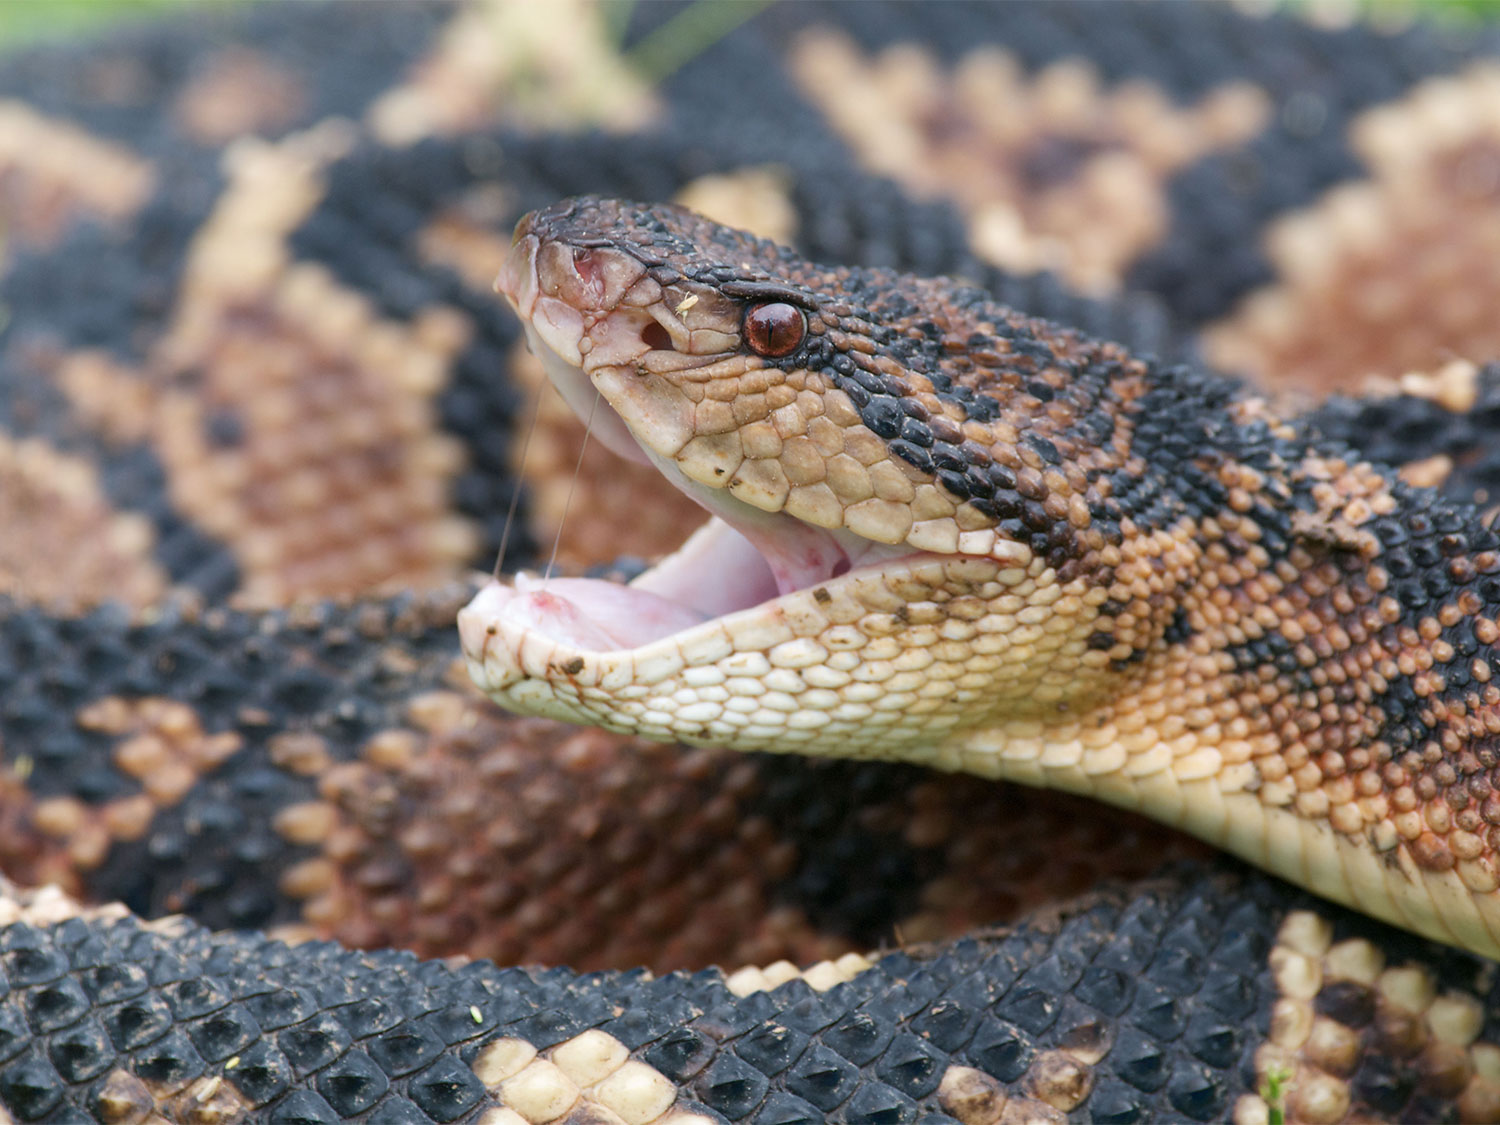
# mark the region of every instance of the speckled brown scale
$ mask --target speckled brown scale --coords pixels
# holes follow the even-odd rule
[[[388,585],[434,586],[458,575],[476,545],[474,528],[448,510],[447,489],[464,462],[460,448],[432,425],[432,400],[470,329],[458,311],[433,306],[406,324],[378,318],[367,299],[346,288],[315,264],[293,262],[284,239],[320,197],[319,171],[351,143],[346,129],[334,123],[279,144],[244,147],[232,163],[231,183],[193,245],[172,324],[139,370],[92,351],[73,352],[57,362],[54,379],[78,412],[115,446],[149,441],[160,454],[175,507],[229,547],[243,577],[239,594],[248,604],[267,605]]]
[[[1488,358],[1496,84],[1486,35],[1315,29],[1293,15],[1255,23],[1234,5],[568,5],[482,0],[449,7],[240,6],[5,58],[0,95],[0,866],[11,876],[178,917],[155,923],[0,882],[0,1116],[15,1120],[179,1121],[336,1120],[665,1125],[771,1121],[1333,1121],[1498,1119],[1494,968],[1234,869],[1203,874],[1205,845],[1128,812],[992,781],[1005,776],[1146,811],[1347,903],[1471,949],[1492,950],[1498,873],[1500,546],[1486,518],[1421,492],[1495,496],[1495,385]],[[512,561],[543,559],[561,523],[557,573],[526,596],[565,603],[593,570],[696,593],[695,621],[619,650],[465,626],[489,685],[511,703],[624,733],[506,713],[463,682],[451,622],[474,588],[433,590],[507,541]],[[590,307],[587,351],[604,398],[575,484],[582,428],[549,399],[524,466],[520,433],[538,372],[491,288],[519,213],[586,190],[676,202],[799,253],[654,206],[579,203],[545,235],[547,296],[583,304],[641,264],[621,321]],[[656,457],[767,544],[783,569],[739,601],[740,557],[693,537],[714,583],[671,568],[695,501],[615,459],[619,422],[646,425]],[[1292,421],[1243,390],[1141,357],[1189,354],[1149,301],[1189,328],[1215,321],[1204,352],[1284,393],[1366,379],[1399,398]],[[1151,297],[1096,305],[987,266],[1056,270],[1073,289],[1151,288]],[[737,755],[726,746],[902,759],[952,769]],[[529,528],[501,531],[518,465]]]
[[[485,591],[460,619],[473,674],[494,698],[515,707],[638,733],[734,746],[910,760],[1086,792],[1155,814],[1361,908],[1476,950],[1500,949],[1500,883],[1487,808],[1500,691],[1488,686],[1500,541],[1472,510],[1445,505],[1274,415],[1265,403],[1211,377],[1137,361],[1122,350],[1016,314],[953,282],[807,264],[789,251],[676,209],[581,198],[525,218],[498,286],[530,323],[531,341],[560,385],[593,382],[621,452],[627,432],[678,485],[756,545],[775,576],[780,596],[611,648],[550,623],[546,593]],[[802,323],[790,347],[766,342],[761,312]],[[670,596],[670,583],[648,571],[635,585]]]
[[[282,932],[330,937],[360,948],[399,946],[437,957],[461,954],[501,961],[563,962],[585,969],[628,963],[667,969],[707,965],[805,964],[849,954],[869,941],[929,941],[1019,916],[1066,888],[1082,891],[1106,877],[1143,876],[1169,856],[1195,854],[1190,842],[1124,815],[1084,822],[1072,800],[1049,795],[1040,801],[965,777],[938,778],[853,805],[840,816],[888,852],[909,851],[915,871],[943,873],[903,892],[912,899],[909,913],[893,912],[875,931],[823,934],[805,904],[776,891],[816,858],[788,827],[767,792],[781,784],[766,766],[725,752],[687,751],[542,721],[513,719],[467,694],[436,690],[410,700],[406,726],[375,733],[356,761],[332,762],[316,739],[288,734],[271,741],[272,761],[316,780],[316,798],[283,809],[273,825],[280,838],[315,853],[285,870],[279,890],[300,903],[301,923]]]
[[[1351,125],[1350,140],[1370,170],[1367,178],[1333,188],[1314,205],[1279,219],[1267,233],[1268,254],[1276,266],[1276,282],[1256,291],[1204,333],[1206,356],[1224,369],[1251,375],[1264,385],[1295,392],[1357,391],[1371,376],[1388,380],[1456,358],[1483,361],[1495,356],[1499,344],[1484,280],[1500,239],[1495,203],[1500,194],[1500,136],[1489,108],[1500,95],[1500,70],[1486,62],[1455,76],[1433,79],[1408,92],[1403,99],[1369,110]]]
[[[1272,1009],[1268,1040],[1256,1053],[1255,1066],[1262,1078],[1274,1070],[1281,1072],[1279,1105],[1288,1120],[1330,1123],[1387,1115],[1416,1119],[1432,1116],[1445,1103],[1456,1108],[1452,1119],[1470,1124],[1491,1120],[1500,1104],[1500,1051],[1486,1030],[1483,1003],[1471,987],[1440,979],[1429,969],[1410,962],[1391,962],[1380,948],[1362,936],[1336,941],[1330,921],[1311,911],[1297,911],[1284,919],[1268,959],[1278,995]],[[1264,1121],[1267,1110],[1264,1086],[1261,1095],[1242,1099],[1235,1109],[1236,1122]]]
[[[20,100],[0,98],[0,236],[14,244],[36,248],[50,246],[84,216],[123,224],[147,201],[155,186],[155,171],[151,162],[126,147],[89,134],[68,122],[50,119]]]
[[[62,608],[87,605],[112,597],[133,605],[152,605],[166,593],[167,579],[151,554],[155,536],[147,520],[114,510],[103,493],[95,466],[80,457],[65,455],[37,438],[20,442],[0,437],[0,523],[8,530],[0,547],[0,592]]]
[[[546,723],[509,721],[473,699],[454,696],[412,700],[413,729],[376,735],[359,761],[331,768],[317,781],[321,801],[287,812],[277,829],[322,852],[286,873],[283,891],[303,901],[303,917],[313,929],[367,949],[396,945],[424,952],[603,966],[621,963],[692,965],[718,959],[739,963],[790,956],[805,961],[847,952],[848,946],[822,944],[805,924],[781,935],[758,924],[767,908],[763,889],[782,877],[791,854],[768,846],[767,826],[733,816],[733,795],[754,777],[734,781],[734,760],[700,760]],[[642,754],[657,763],[657,777],[632,767]],[[691,857],[713,855],[706,868]]]
[[[1013,54],[993,46],[977,48],[949,67],[918,44],[898,44],[870,58],[841,30],[814,27],[802,33],[791,48],[791,67],[798,81],[869,168],[894,177],[920,195],[953,197],[965,212],[974,249],[990,261],[1016,271],[1054,270],[1083,290],[1114,290],[1135,258],[1158,243],[1167,225],[1166,183],[1173,172],[1211,152],[1232,148],[1263,128],[1271,111],[1264,92],[1246,83],[1228,82],[1191,107],[1174,106],[1147,82],[1105,85],[1094,66],[1069,58],[1028,75]]]

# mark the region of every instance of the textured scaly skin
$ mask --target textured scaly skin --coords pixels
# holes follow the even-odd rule
[[[1438,500],[1271,410],[1227,381],[1153,362],[997,305],[983,292],[954,282],[811,264],[787,250],[672,207],[581,198],[527,216],[500,282],[557,377],[580,365],[609,408],[602,429],[622,423],[659,466],[759,545],[796,543],[793,581],[780,595],[625,648],[593,647],[534,624],[558,610],[547,595],[486,590],[460,618],[472,675],[502,705],[653,737],[745,749],[903,760],[1085,793],[1182,827],[1308,888],[1415,931],[1490,956],[1500,955],[1500,798],[1494,791],[1500,688],[1490,683],[1500,631],[1500,540],[1473,509]],[[747,311],[771,303],[805,309],[806,337],[783,357],[758,356],[741,331]]]

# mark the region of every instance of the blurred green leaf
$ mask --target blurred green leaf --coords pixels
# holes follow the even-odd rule
[[[0,0],[0,47],[81,33],[114,22],[151,17],[169,9],[220,6],[234,0]]]
[[[773,2],[775,0],[696,0],[652,32],[627,52],[626,58],[648,82],[657,82],[666,77]]]

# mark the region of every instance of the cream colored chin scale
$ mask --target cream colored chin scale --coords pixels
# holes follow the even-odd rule
[[[714,515],[682,548],[627,586],[576,579],[498,581],[480,592],[458,620],[466,659],[474,683],[503,707],[658,740],[748,750],[907,762],[1089,795],[1181,828],[1315,892],[1420,933],[1488,956],[1500,955],[1500,904],[1473,863],[1436,870],[1404,847],[1377,848],[1375,835],[1334,829],[1328,806],[1308,802],[1289,775],[1288,757],[1303,751],[1301,726],[1276,721],[1264,694],[1293,690],[1231,674],[1223,648],[1235,632],[1287,617],[1272,596],[1283,586],[1323,581],[1316,557],[1274,569],[1252,518],[1231,507],[1161,528],[1138,527],[1098,554],[1109,584],[1083,569],[1067,574],[991,526],[959,533],[952,499],[925,499],[934,484],[866,428],[844,391],[817,383],[812,372],[763,365],[742,350],[693,352],[693,309],[666,337],[639,326],[658,317],[648,291],[641,306],[615,307],[641,288],[636,272],[593,265],[584,278],[573,255],[530,235],[517,242],[502,280],[549,372],[576,404],[588,401],[603,441],[649,461]],[[831,438],[825,463],[874,447],[869,474],[905,485],[904,501],[881,500],[899,519],[884,542],[831,519],[803,518],[790,490],[770,487],[794,462],[785,452],[820,420]],[[1380,474],[1309,454],[1285,470],[1328,481],[1312,494],[1332,519],[1394,503]],[[741,384],[780,389],[788,435],[766,445],[756,422],[719,427],[724,403],[705,388]],[[1054,346],[1092,348],[1138,389],[1159,376],[1138,362],[1061,335]],[[1220,408],[1224,425],[1248,425],[1265,415],[1262,405],[1247,400]],[[1186,640],[1165,640],[1155,619],[1175,611],[1195,624]],[[1259,474],[1224,461],[1225,488],[1268,487]],[[1216,650],[1209,625],[1242,611],[1245,625],[1224,628]],[[1273,599],[1241,611],[1218,591]],[[893,279],[928,297],[939,283]],[[1238,561],[1224,546],[1232,532],[1246,543]],[[727,457],[734,470],[715,483],[713,466]]]

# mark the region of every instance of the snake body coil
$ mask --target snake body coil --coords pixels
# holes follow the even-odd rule
[[[1490,31],[1253,19],[1226,5],[787,3],[711,29],[737,6],[642,3],[621,22],[581,4],[562,42],[544,4],[245,5],[7,55],[0,78],[0,780],[0,1113],[20,1121],[645,1123],[1500,1120],[1500,1003],[1494,971],[1495,492],[1500,395],[1494,316],[1496,42]],[[1005,784],[997,776],[1084,792],[1182,826],[1312,890],[1243,868],[1194,839],[1102,802]],[[548,373],[596,425],[593,441],[547,396],[528,444],[528,403]],[[556,539],[561,578],[477,581],[505,542],[507,572],[540,562]],[[505,513],[529,443],[520,529],[507,540]],[[718,517],[674,556],[701,504]]]

